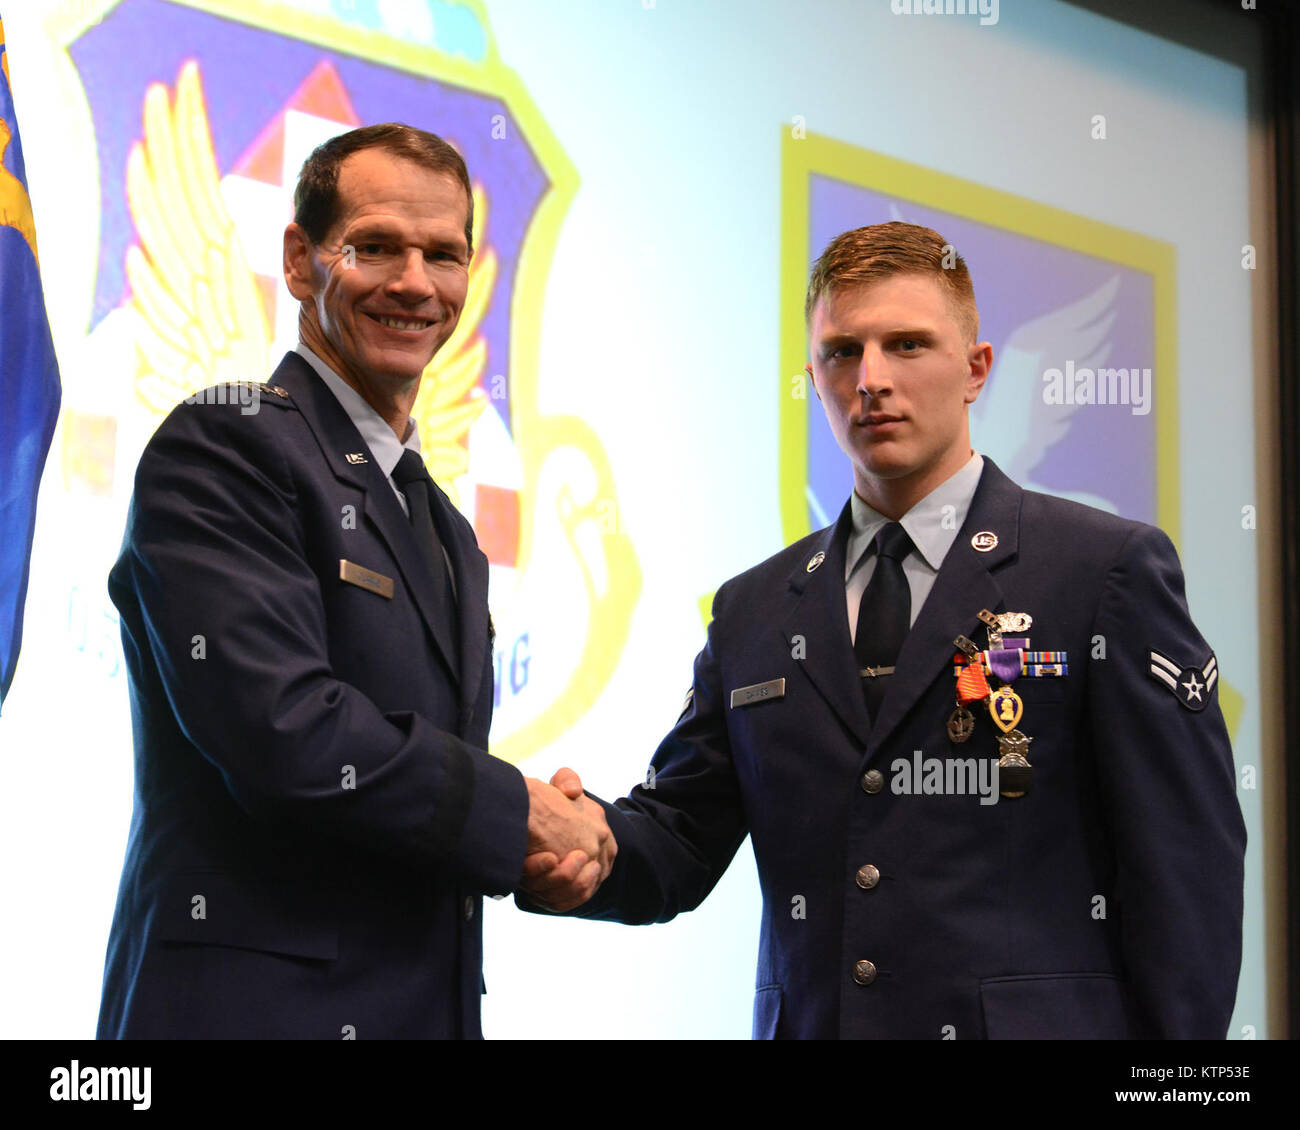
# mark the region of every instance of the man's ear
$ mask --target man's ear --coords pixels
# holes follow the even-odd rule
[[[969,373],[965,399],[965,403],[970,404],[976,400],[986,381],[991,370],[993,356],[992,345],[988,341],[971,345],[968,353]]]
[[[313,270],[314,246],[303,228],[295,222],[291,222],[284,231],[283,244],[283,268],[286,285],[292,296],[300,302],[314,298],[314,275]]]
[[[808,377],[810,383],[819,401],[821,401],[820,391],[818,390],[814,372],[811,362],[805,364],[804,369]]]

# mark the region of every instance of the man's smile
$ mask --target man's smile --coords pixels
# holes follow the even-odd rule
[[[422,332],[437,324],[434,320],[419,318],[412,318],[408,316],[379,314],[366,312],[366,316],[377,322],[385,328],[392,330],[410,332]]]

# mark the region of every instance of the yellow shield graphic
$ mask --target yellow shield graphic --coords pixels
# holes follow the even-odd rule
[[[518,762],[560,737],[589,709],[618,665],[641,586],[639,563],[620,519],[618,496],[605,450],[584,419],[541,412],[539,358],[542,301],[559,226],[577,188],[577,175],[517,77],[499,58],[484,10],[477,2],[447,6],[452,17],[438,24],[392,26],[392,8],[356,4],[320,14],[249,0],[108,0],[67,5],[51,18],[56,41],[65,47],[56,71],[70,103],[87,108],[81,135],[92,141],[99,173],[99,257],[91,291],[86,345],[99,371],[97,397],[69,395],[62,463],[65,480],[100,495],[129,495],[128,466],[174,404],[219,381],[262,380],[297,339],[297,310],[281,279],[279,234],[290,218],[297,170],[316,144],[358,125],[397,120],[433,130],[461,149],[473,178],[475,252],[461,323],[425,371],[414,413],[429,471],[470,520],[490,564],[490,605],[496,633],[493,753]]]

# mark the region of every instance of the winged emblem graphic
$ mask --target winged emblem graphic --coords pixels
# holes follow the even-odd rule
[[[991,455],[1007,473],[1027,489],[1042,490],[1115,513],[1114,501],[1092,492],[1047,487],[1035,481],[1034,472],[1051,448],[1068,433],[1078,405],[1047,405],[1041,393],[1043,371],[1052,366],[1063,367],[1067,358],[1093,369],[1105,364],[1111,350],[1110,333],[1116,317],[1115,304],[1121,279],[1116,275],[1082,298],[1021,325],[1011,335],[996,362],[983,395],[974,403],[972,414],[981,450]]]
[[[543,265],[575,178],[553,145],[550,171],[557,179],[522,251],[485,243],[493,207],[483,183],[473,183],[475,255],[470,266],[466,299],[457,328],[425,370],[413,411],[428,471],[470,520],[491,566],[491,600],[498,631],[494,753],[517,762],[562,736],[590,707],[613,671],[627,638],[642,579],[636,555],[620,515],[612,468],[598,436],[580,416],[545,414],[538,408],[535,351],[512,360],[508,337],[500,343],[502,372],[509,374],[507,415],[489,405],[500,393],[494,376],[490,394],[482,385],[495,345],[489,315],[515,255]],[[104,343],[129,342],[126,378],[140,412],[130,431],[145,438],[175,404],[214,382],[264,378],[274,360],[270,353],[290,330],[273,260],[241,241],[241,231],[267,228],[265,207],[278,207],[263,189],[284,190],[257,162],[265,151],[255,149],[221,175],[199,63],[192,59],[180,66],[175,84],[151,83],[143,96],[142,133],[132,142],[127,160],[126,195],[136,234],[123,259],[130,295],[100,326]],[[302,84],[291,112],[313,120],[293,145],[322,141],[332,123],[346,129],[356,116],[337,109],[348,95],[331,64],[321,63]],[[535,333],[534,290],[511,295],[511,320]],[[508,232],[513,199],[501,203],[499,228]]]
[[[1118,509],[1113,501],[1095,493],[1047,486],[1035,480],[1034,473],[1053,446],[1067,435],[1078,406],[1047,404],[1041,394],[1041,375],[1047,367],[1064,366],[1067,357],[1080,366],[1095,368],[1105,364],[1112,349],[1111,333],[1115,322],[1120,279],[1117,274],[1085,296],[1018,326],[998,353],[985,388],[972,408],[971,417],[979,451],[991,456],[1006,473],[1025,488],[1050,493],[1114,513]],[[890,220],[910,223],[917,222],[891,201]]]

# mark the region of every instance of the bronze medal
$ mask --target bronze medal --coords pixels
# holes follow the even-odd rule
[[[958,744],[966,742],[973,734],[975,718],[973,714],[963,705],[959,704],[950,715],[947,722],[947,732],[950,739],[953,743]]]

